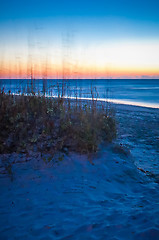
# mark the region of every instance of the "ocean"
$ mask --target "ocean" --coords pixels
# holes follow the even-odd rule
[[[11,93],[23,93],[21,92],[30,93],[28,89],[32,89],[35,93],[43,93],[45,90],[45,95],[52,96],[57,96],[59,92],[62,94],[62,85],[64,82],[66,91],[63,94],[67,97],[78,97],[91,99],[92,97],[97,98],[103,101],[109,101],[117,103],[133,105],[141,106],[146,107],[159,108],[159,79],[77,79],[79,80],[73,79],[66,80],[56,79],[46,79],[48,80],[36,79],[35,81],[31,81],[31,79],[0,79],[0,88],[6,92],[11,91]]]

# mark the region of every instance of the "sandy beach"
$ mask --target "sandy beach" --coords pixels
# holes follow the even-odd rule
[[[118,135],[116,140],[111,144],[100,146],[99,152],[95,154],[85,155],[79,155],[74,153],[64,154],[64,158],[60,159],[58,155],[53,158],[49,163],[45,162],[43,157],[37,152],[27,154],[4,154],[0,156],[0,189],[1,193],[0,202],[0,239],[4,240],[13,239],[62,239],[77,240],[83,239],[134,240],[159,240],[159,171],[158,167],[159,155],[159,109],[122,105],[114,105],[118,127]],[[5,169],[5,163],[12,163],[12,169]]]

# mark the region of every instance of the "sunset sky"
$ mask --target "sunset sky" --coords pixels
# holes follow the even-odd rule
[[[82,0],[78,1],[62,0],[47,0],[43,1],[39,0],[13,0],[1,0],[0,15],[0,78],[30,78],[31,74],[36,78],[116,78],[159,78],[159,13],[158,15],[159,4],[159,0],[147,0],[143,1],[139,0],[114,0],[110,1],[106,0]]]

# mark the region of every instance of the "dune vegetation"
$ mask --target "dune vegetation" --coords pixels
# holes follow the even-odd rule
[[[32,92],[28,95],[24,94],[16,95],[11,94],[10,92],[6,94],[2,89],[0,95],[0,153],[6,153],[19,152],[26,153],[29,151],[36,151],[44,153],[50,153],[53,155],[58,151],[62,151],[66,152],[71,151],[82,153],[96,152],[100,143],[105,142],[111,142],[116,135],[116,124],[114,116],[110,109],[105,102],[105,106],[92,97],[92,101],[85,101],[77,98],[73,100],[68,98],[64,98],[60,96],[52,98],[46,97],[44,95],[36,95]]]

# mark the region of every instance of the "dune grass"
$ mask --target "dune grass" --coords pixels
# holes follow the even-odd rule
[[[2,90],[0,93],[0,153],[25,152],[32,151],[36,151],[44,153],[48,152],[53,155],[58,151],[73,151],[83,153],[96,152],[100,143],[104,142],[111,142],[116,136],[116,123],[111,110],[99,103],[94,99],[91,101],[84,101],[77,99],[72,100],[70,99],[65,99],[61,97],[54,98],[50,98],[43,96],[36,96],[33,93],[28,96],[23,94],[18,96],[4,93]]]

